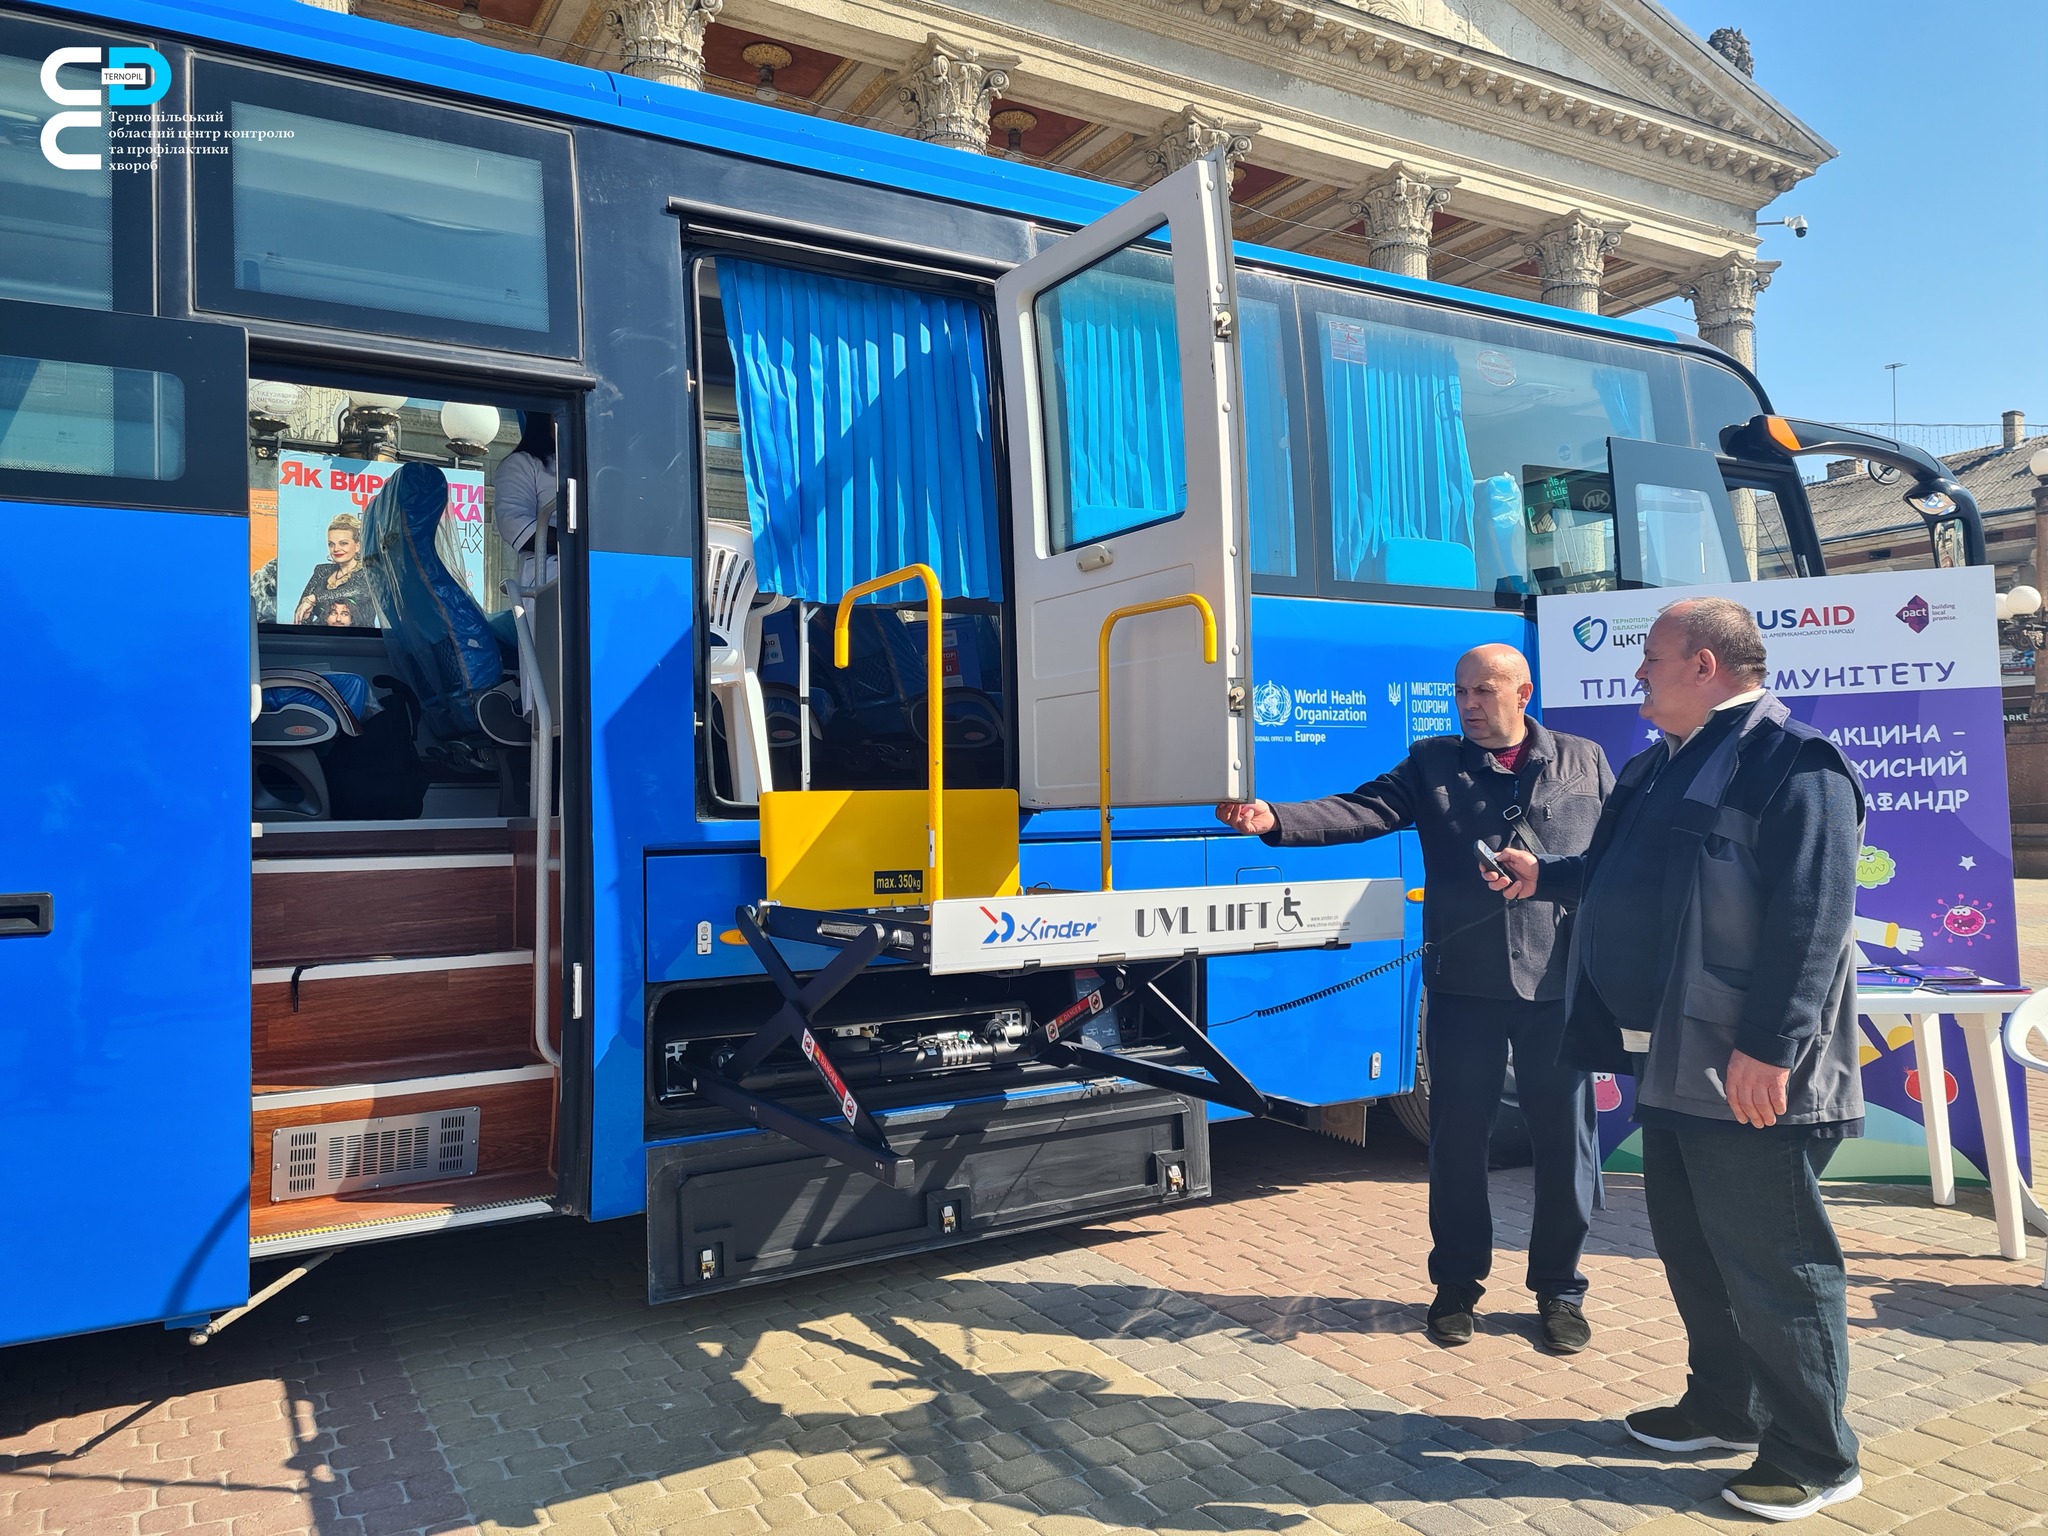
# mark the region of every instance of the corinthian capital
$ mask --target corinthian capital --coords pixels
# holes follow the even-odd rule
[[[1189,104],[1169,120],[1145,151],[1146,161],[1164,177],[1221,148],[1225,149],[1226,163],[1234,175],[1237,164],[1248,151],[1259,129],[1257,124],[1228,122],[1214,118]]]
[[[915,122],[913,132],[918,139],[980,153],[988,152],[991,103],[1008,86],[1008,71],[1019,62],[1015,57],[987,55],[931,34],[905,67],[899,89],[900,99]]]
[[[1350,206],[1366,226],[1370,266],[1412,277],[1427,277],[1430,233],[1434,213],[1445,206],[1460,178],[1445,174],[1421,172],[1398,161],[1370,180]]]
[[[1523,249],[1537,263],[1543,302],[1589,313],[1598,313],[1605,255],[1617,247],[1622,233],[1629,227],[1626,221],[1598,219],[1576,209],[1539,232]]]
[[[606,21],[620,45],[623,72],[631,76],[699,90],[703,82],[703,48],[705,29],[722,11],[725,0],[620,0],[616,8],[607,13]]]
[[[1701,337],[1749,366],[1755,366],[1755,314],[1758,296],[1768,287],[1779,262],[1760,262],[1740,253],[1693,276],[1686,291],[1693,304]]]

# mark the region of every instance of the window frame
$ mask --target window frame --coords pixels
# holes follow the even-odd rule
[[[705,356],[707,336],[700,268],[725,257],[879,285],[883,284],[952,296],[981,311],[989,396],[989,430],[997,524],[996,555],[1003,593],[1013,593],[1011,532],[1013,512],[1009,481],[1003,381],[995,328],[997,322],[992,283],[976,273],[807,244],[782,234],[759,237],[694,227],[686,220],[682,230],[683,291],[687,298],[685,336],[692,381],[689,388],[690,516],[697,549],[707,548],[709,513],[707,467],[703,451],[707,402]],[[698,822],[758,822],[759,804],[728,799],[716,791],[709,658],[709,599],[700,570],[693,578],[696,806]],[[1019,777],[1018,744],[1010,702],[1015,698],[1017,662],[1013,601],[951,598],[946,614],[994,611],[998,619],[1005,712],[1003,785],[1015,788]],[[874,606],[921,608],[921,601]]]
[[[247,290],[238,286],[234,269],[234,155],[195,157],[192,175],[192,247],[194,306],[202,312],[253,317],[336,330],[569,360],[581,358],[580,237],[572,133],[562,129],[217,59],[198,58],[189,81],[192,112],[220,112],[228,123],[235,102],[536,161],[541,166],[542,236],[547,263],[548,331],[495,326],[430,314]]]
[[[181,511],[248,518],[247,449],[247,334],[239,325],[169,319],[0,299],[0,344],[11,356],[166,374],[178,378],[184,390],[184,474],[172,480],[0,468],[0,499],[87,506],[100,504],[163,511]]]

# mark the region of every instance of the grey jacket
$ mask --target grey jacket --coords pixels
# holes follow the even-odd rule
[[[1661,742],[1627,763],[1586,856],[1543,860],[1538,891],[1573,903],[1618,833],[1674,839],[1662,893],[1662,999],[1650,1026],[1648,1055],[1631,1058],[1621,1048],[1620,1025],[1585,976],[1578,944],[1572,948],[1563,1059],[1580,1069],[1636,1072],[1639,1108],[1733,1123],[1723,1079],[1734,1050],[1791,1070],[1782,1125],[1832,1127],[1839,1134],[1859,1134],[1863,1112],[1856,1018],[1853,873],[1865,806],[1854,770],[1831,741],[1789,715],[1783,702],[1766,692],[1710,750],[1670,821],[1659,827],[1629,816],[1628,806],[1668,755]],[[1767,876],[1766,866],[1787,865],[1833,872],[1842,889],[1792,888]],[[1806,916],[1830,915],[1796,939],[1793,909]]]
[[[1423,976],[1432,989],[1467,996],[1551,1001],[1564,996],[1565,953],[1571,924],[1565,908],[1549,899],[1507,903],[1484,883],[1472,845],[1478,840],[1497,850],[1511,841],[1536,853],[1575,854],[1587,849],[1613,778],[1603,751],[1588,739],[1550,731],[1532,719],[1519,769],[1511,775],[1489,752],[1461,735],[1418,739],[1395,767],[1350,793],[1272,806],[1278,825],[1262,839],[1273,846],[1312,846],[1368,840],[1412,826],[1419,833],[1425,869],[1424,931],[1431,944]],[[1524,833],[1516,836],[1510,808],[1518,806]]]

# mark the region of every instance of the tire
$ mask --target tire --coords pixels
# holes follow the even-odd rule
[[[1531,1161],[1529,1132],[1517,1096],[1512,1060],[1505,1072],[1500,1109],[1489,1145],[1489,1168],[1527,1167]],[[1429,1139],[1429,1087],[1425,1044],[1428,993],[1426,988],[1421,990],[1417,1018],[1417,1057],[1415,1067],[1415,1089],[1388,1100],[1388,1107],[1406,1132],[1426,1147]]]

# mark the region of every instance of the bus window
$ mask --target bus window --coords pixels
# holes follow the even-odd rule
[[[199,302],[208,309],[567,356],[578,350],[570,175],[566,135],[396,98],[221,65],[202,64],[194,81],[196,110],[221,112],[233,131],[230,155],[194,161]]]
[[[0,355],[0,468],[24,472],[159,481],[181,480],[185,469],[185,392],[182,380],[171,374],[114,366]]]
[[[1057,553],[1178,518],[1187,510],[1187,483],[1179,345],[1175,318],[1172,259],[1164,250],[1136,247],[1119,251],[1039,295],[1034,304],[1047,465],[1049,552]]]
[[[1283,286],[1241,272],[1239,305],[1243,388],[1250,568],[1254,577],[1281,590],[1296,590],[1296,579],[1308,576],[1312,565],[1297,518],[1297,477],[1303,467],[1293,436],[1300,418],[1298,366],[1289,355],[1294,324],[1293,305]],[[1253,296],[1268,287],[1287,299],[1285,303]]]
[[[63,128],[53,147],[80,160],[62,168],[44,156],[41,131],[57,109],[41,84],[43,61],[57,48],[79,44],[79,34],[0,16],[0,298],[95,309],[149,310],[152,306],[149,220],[152,176],[146,171],[113,168],[108,124],[148,115],[107,110]],[[97,68],[76,62],[56,71],[59,86],[91,92],[99,87]]]
[[[945,598],[942,712],[949,785],[999,787],[1009,775],[1004,703],[1004,633],[986,341],[981,307],[959,294],[871,282],[724,255],[696,260],[706,676],[705,772],[712,802],[744,814],[764,789],[912,787],[923,783],[927,758],[926,641],[921,593],[886,593],[853,609],[848,668],[833,665],[833,624],[838,597],[861,581],[916,561],[934,566]]]

